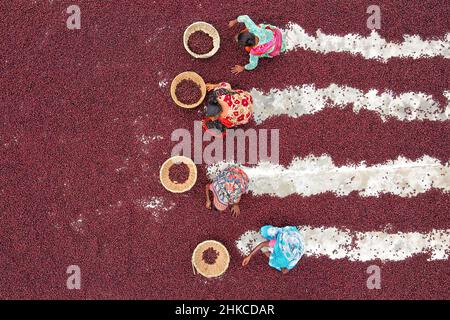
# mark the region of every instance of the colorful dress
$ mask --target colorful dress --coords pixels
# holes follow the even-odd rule
[[[214,179],[209,188],[213,192],[214,196],[214,204],[218,210],[224,211],[229,205],[237,204],[240,200],[242,195],[248,191],[248,176],[240,167],[236,165],[232,165],[221,171],[217,175]]]
[[[269,264],[272,267],[280,271],[283,268],[290,270],[298,263],[304,252],[304,243],[299,231],[296,227],[289,226],[281,228],[275,227],[270,225],[266,225],[261,228],[260,232],[262,236],[271,242],[273,246],[270,251]],[[274,239],[276,243],[273,243]]]
[[[268,24],[263,24],[257,25],[246,15],[242,15],[237,18],[238,22],[244,23],[249,32],[253,34],[258,37],[259,41],[257,46],[253,47],[250,52],[250,61],[245,67],[246,70],[252,70],[256,68],[258,64],[259,58],[272,58],[286,51],[286,41],[279,28]]]
[[[234,127],[248,123],[253,115],[253,99],[250,93],[242,90],[232,90],[231,85],[225,82],[220,83],[220,87],[215,89],[217,93],[217,100],[225,102],[227,104],[228,108],[222,111],[219,120],[228,128]]]

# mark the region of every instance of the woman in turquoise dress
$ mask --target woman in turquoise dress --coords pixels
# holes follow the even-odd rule
[[[242,262],[243,267],[247,266],[251,259],[257,252],[262,251],[269,259],[269,265],[285,274],[295,267],[302,256],[304,252],[304,243],[300,233],[296,227],[288,226],[282,228],[266,225],[261,228],[260,233],[266,240],[258,245]]]
[[[246,28],[237,35],[237,40],[238,44],[245,47],[250,56],[249,63],[244,66],[237,65],[232,68],[232,73],[237,74],[245,70],[249,71],[255,69],[257,66],[260,58],[272,58],[286,51],[286,41],[280,29],[269,24],[263,24],[257,25],[246,15],[241,15],[235,20],[229,21],[229,26],[233,27],[238,23],[245,23]]]

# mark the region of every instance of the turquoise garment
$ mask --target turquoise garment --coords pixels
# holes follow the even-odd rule
[[[244,23],[249,32],[253,34],[258,37],[259,41],[258,45],[264,44],[272,40],[273,36],[273,32],[265,28],[268,26],[272,28],[276,28],[277,27],[267,24],[261,24],[258,26],[250,19],[248,15],[242,15],[237,18],[237,22]],[[246,70],[252,70],[256,68],[260,57],[270,58],[269,54],[272,50],[267,53],[259,56],[255,56],[250,53],[250,58],[249,62],[245,67]],[[283,35],[283,42],[281,52],[285,52],[286,48],[286,41]]]
[[[280,271],[283,268],[290,270],[298,263],[304,252],[304,243],[299,231],[296,227],[288,226],[281,228],[275,227],[270,225],[266,225],[261,228],[260,232],[262,236],[268,240],[276,240],[271,254],[269,258],[269,265],[274,268]]]

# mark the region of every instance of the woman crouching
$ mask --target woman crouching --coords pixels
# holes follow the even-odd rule
[[[242,265],[247,266],[252,257],[260,250],[269,258],[269,265],[285,274],[289,272],[293,268],[294,268],[304,253],[304,243],[299,231],[296,227],[288,226],[282,228],[266,225],[261,228],[260,233],[267,240],[260,244],[243,260]]]
[[[206,208],[221,211],[225,211],[230,205],[231,207],[232,216],[237,217],[240,213],[239,203],[242,195],[248,191],[248,176],[238,165],[232,165],[221,171],[216,175],[211,183],[206,184],[205,188],[206,194]],[[211,201],[210,192],[213,194],[213,201]]]
[[[249,63],[244,66],[236,65],[231,69],[232,73],[237,74],[245,70],[249,71],[255,69],[257,66],[260,58],[273,58],[286,51],[286,41],[280,29],[270,24],[263,24],[257,25],[246,15],[241,15],[235,20],[229,21],[229,28],[233,27],[239,23],[245,23],[246,28],[239,33],[236,37],[238,44],[245,47],[250,56]]]
[[[247,124],[253,116],[253,99],[250,93],[246,91],[238,89],[233,89],[229,83],[224,82],[217,84],[206,84],[206,87],[210,94],[206,108],[204,124],[205,129],[216,129],[223,133],[227,129],[236,127],[242,125]]]

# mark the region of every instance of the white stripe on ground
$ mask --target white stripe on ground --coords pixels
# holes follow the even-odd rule
[[[255,195],[262,195],[266,194],[278,197],[284,197],[294,194],[305,196],[311,196],[330,191],[338,196],[344,196],[356,191],[361,196],[365,197],[383,194],[392,194],[402,197],[411,197],[427,191],[433,188],[446,192],[450,191],[450,163],[442,164],[436,159],[428,156],[424,156],[417,160],[413,161],[400,156],[395,160],[391,160],[385,163],[372,166],[368,166],[363,162],[358,164],[339,167],[335,166],[330,156],[324,155],[318,157],[310,155],[304,158],[294,158],[290,166],[286,168],[280,165],[267,162],[262,162],[254,167],[242,167],[249,177],[249,190]],[[231,163],[221,162],[208,167],[208,173],[211,179],[217,172]]]
[[[432,96],[417,92],[409,92],[397,95],[389,91],[379,92],[375,89],[365,92],[355,88],[333,84],[319,90],[312,84],[307,84],[300,86],[291,86],[282,90],[272,89],[267,94],[252,88],[251,93],[254,99],[254,120],[258,124],[273,116],[285,115],[295,118],[309,114],[313,114],[329,107],[344,108],[350,104],[355,114],[364,109],[377,112],[384,121],[391,117],[404,121],[420,120],[443,121],[449,120],[450,114],[450,91],[443,91],[448,102],[447,106],[442,107],[439,103],[433,100]]]
[[[333,227],[322,227],[316,228],[308,226],[300,226],[299,229],[305,243],[305,255],[308,256],[318,257],[325,256],[331,259],[348,259],[351,261],[369,261],[373,260],[394,261],[401,261],[419,254],[430,254],[429,260],[447,260],[450,252],[450,230],[434,230],[429,233],[409,232],[411,233],[388,233],[380,231],[362,232],[353,232],[349,230],[344,230]],[[236,241],[236,245],[241,254],[244,256],[248,255],[264,239],[257,231],[247,231]]]
[[[282,31],[286,38],[286,47],[287,51],[295,50],[299,48],[310,50],[321,53],[338,52],[346,52],[363,56],[366,59],[375,59],[385,62],[391,58],[397,57],[402,58],[411,58],[416,59],[440,56],[446,58],[450,58],[450,32],[444,36],[439,38],[424,40],[418,35],[403,35],[403,42],[388,42],[383,38],[374,30],[366,37],[356,34],[348,34],[344,36],[332,35],[323,34],[320,29],[316,31],[316,35],[309,35],[300,25],[293,23],[289,23],[286,28]]]

